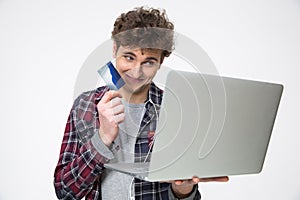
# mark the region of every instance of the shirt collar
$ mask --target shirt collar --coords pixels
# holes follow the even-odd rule
[[[146,103],[148,102],[153,103],[157,105],[161,105],[162,98],[163,92],[160,88],[159,88],[152,82],[150,86],[150,87],[147,98],[145,102]]]

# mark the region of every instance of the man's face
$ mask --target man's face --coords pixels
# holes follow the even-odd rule
[[[149,88],[150,84],[159,68],[160,68],[162,52],[161,50],[151,50],[145,49],[131,48],[123,46],[120,46],[117,50],[114,46],[114,56],[116,59],[116,67],[118,71],[123,79],[125,83],[124,88],[128,93],[136,94],[144,90]]]

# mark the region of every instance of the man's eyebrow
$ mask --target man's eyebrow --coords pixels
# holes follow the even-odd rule
[[[131,52],[123,52],[123,54],[131,55],[135,57],[137,56],[133,53]]]
[[[158,62],[158,58],[150,56],[151,57],[146,57],[145,60],[156,60],[154,61]],[[136,54],[132,53],[134,52],[127,51],[129,52],[126,51],[124,52],[123,53],[123,54],[130,55],[131,55],[135,57],[136,57]]]
[[[158,59],[155,57],[147,57],[146,60],[154,60],[158,62]]]

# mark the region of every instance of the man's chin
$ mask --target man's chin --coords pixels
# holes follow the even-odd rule
[[[137,94],[143,92],[146,88],[148,91],[148,89],[150,85],[151,84],[142,84],[144,85],[136,86],[129,86],[125,85],[124,88],[124,89],[133,94]]]

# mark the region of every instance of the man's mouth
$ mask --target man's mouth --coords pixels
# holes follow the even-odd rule
[[[127,80],[128,80],[133,83],[140,83],[144,82],[145,79],[143,78],[134,78],[128,75],[125,75]]]

